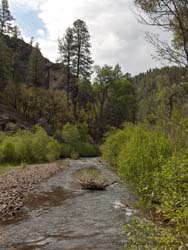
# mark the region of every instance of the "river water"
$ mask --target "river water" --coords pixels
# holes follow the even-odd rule
[[[133,197],[128,188],[122,184],[114,172],[109,169],[101,159],[97,158],[90,159],[72,160],[69,167],[55,176],[51,178],[46,182],[42,183],[30,194],[25,203],[26,211],[20,216],[13,221],[0,226],[0,250],[92,250],[116,250],[123,249],[123,244],[126,239],[120,236],[123,225],[129,222],[134,212],[130,207]],[[83,191],[74,179],[73,175],[78,170],[90,167],[95,167],[101,170],[105,177],[109,179],[112,184],[104,191]]]

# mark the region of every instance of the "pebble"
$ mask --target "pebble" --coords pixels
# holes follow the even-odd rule
[[[24,199],[27,197],[28,193],[32,191],[38,183],[47,179],[62,169],[63,168],[55,163],[50,163],[48,164],[33,165],[23,169],[17,169],[11,170],[4,174],[0,175],[0,220],[4,221],[5,220],[9,220],[16,216],[19,213],[23,211],[24,205]]]

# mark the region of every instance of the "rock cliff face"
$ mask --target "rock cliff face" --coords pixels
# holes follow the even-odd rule
[[[29,44],[20,39],[16,39],[12,37],[7,36],[3,36],[3,40],[8,48],[12,63],[12,67],[14,72],[11,73],[13,76],[14,82],[27,84],[31,86],[27,81],[28,65],[30,57],[33,47]],[[66,79],[66,73],[65,68],[62,64],[58,63],[53,63],[44,57],[43,58],[43,78],[39,86],[36,87],[41,87],[47,89],[55,90],[60,89],[58,90],[63,90],[65,85]],[[0,131],[9,131],[12,126],[16,126],[20,128],[26,129],[30,129],[31,126],[25,121],[23,117],[21,117],[2,102],[0,102]],[[0,92],[4,90],[9,83],[10,85],[13,81],[9,80],[5,81],[0,78]]]
[[[27,72],[29,59],[32,51],[32,46],[21,39],[18,39],[12,38],[8,36],[4,36],[4,40],[10,51],[11,56],[14,56],[14,67],[15,69],[13,73],[14,73],[14,77],[17,83],[26,83],[27,81]],[[41,83],[40,87],[52,89],[63,89],[64,82],[66,81],[66,77],[65,68],[62,64],[50,62],[47,58],[43,57],[43,61],[44,65],[43,68],[44,74],[44,78]],[[0,86],[4,86],[4,82],[0,82]]]

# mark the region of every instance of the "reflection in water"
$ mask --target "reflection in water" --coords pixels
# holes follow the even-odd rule
[[[27,210],[27,217],[14,223],[0,226],[0,250],[91,250],[117,250],[122,249],[123,243],[120,237],[121,226],[130,220],[133,211],[127,206],[132,198],[130,191],[119,183],[108,187],[106,191],[96,192],[81,191],[81,187],[75,182],[73,176],[76,171],[87,167],[94,166],[99,169],[110,182],[118,181],[117,176],[110,170],[103,165],[97,158],[72,161],[70,163],[70,167],[50,179],[46,182],[39,185],[38,190],[29,195],[25,203]]]

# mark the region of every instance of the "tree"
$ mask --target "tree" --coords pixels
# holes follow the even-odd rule
[[[0,33],[3,34],[9,33],[9,32],[11,28],[11,21],[15,20],[14,19],[9,9],[9,7],[8,0],[1,0],[0,13]]]
[[[123,77],[123,74],[121,68],[119,64],[118,64],[116,65],[115,65],[114,69],[115,79],[117,80]]]
[[[159,56],[170,61],[171,62],[186,66],[188,65],[188,1],[186,0],[143,0],[134,0],[135,4],[143,11],[147,14],[147,18],[143,17],[140,13],[140,20],[146,24],[160,27],[161,28],[168,32],[173,32],[173,39],[171,45],[165,42],[160,40],[159,36],[155,36],[151,35],[149,37],[150,42],[156,46],[157,50]]]
[[[112,127],[112,126],[116,127],[120,127],[124,121],[132,122],[135,122],[136,116],[137,107],[136,102],[136,97],[135,90],[132,83],[127,80],[123,78],[120,78],[120,79],[113,81],[110,87],[109,95],[104,110],[104,115],[106,126]]]
[[[11,65],[11,55],[10,51],[5,42],[2,36],[0,36],[0,82],[4,82],[5,83],[10,80],[11,80],[12,77],[11,72],[12,72]]]
[[[35,86],[41,86],[41,84],[43,80],[43,74],[44,70],[43,69],[44,63],[42,55],[40,51],[39,45],[40,44],[36,43],[35,47],[33,47],[29,60],[28,67],[28,79],[27,79],[29,84],[31,84]]]
[[[21,32],[18,26],[16,24],[12,29],[12,39],[13,43],[12,48],[12,77],[15,82],[18,81],[19,78],[17,72],[17,67],[19,59],[20,54],[19,43],[19,39],[23,38],[21,36]]]
[[[95,68],[97,76],[96,77],[94,87],[97,102],[96,103],[96,113],[98,113],[96,116],[98,121],[100,121],[103,116],[104,107],[107,100],[108,95],[110,87],[112,83],[115,79],[114,75],[115,77],[114,71],[112,67],[107,65],[102,66],[104,67],[96,66]]]
[[[14,25],[12,29],[12,37],[17,40],[17,39],[21,38],[20,39],[22,38],[21,32],[18,26],[16,25]]]
[[[58,46],[60,57],[60,59],[66,67],[67,71],[67,85],[65,89],[67,92],[67,96],[69,100],[69,98],[70,87],[72,75],[73,69],[73,57],[75,53],[74,50],[73,46],[74,42],[73,34],[73,30],[72,28],[68,28],[66,31],[64,38],[60,39],[58,39]]]
[[[80,77],[89,78],[91,75],[91,68],[93,61],[91,57],[91,53],[90,50],[91,46],[90,41],[90,37],[87,26],[85,22],[79,19],[74,22],[73,27],[74,47],[73,69],[73,73],[77,79]]]
[[[90,37],[86,23],[79,19],[73,23],[73,27],[67,29],[64,38],[58,40],[59,45],[59,49],[60,59],[66,67],[67,71],[67,82],[65,88],[67,92],[67,99],[70,95],[73,105],[74,115],[76,120],[78,117],[77,112],[79,89],[79,82],[80,78],[84,79],[88,79],[91,75],[91,67],[93,62],[91,58],[91,54],[90,50],[91,46],[90,41]]]

